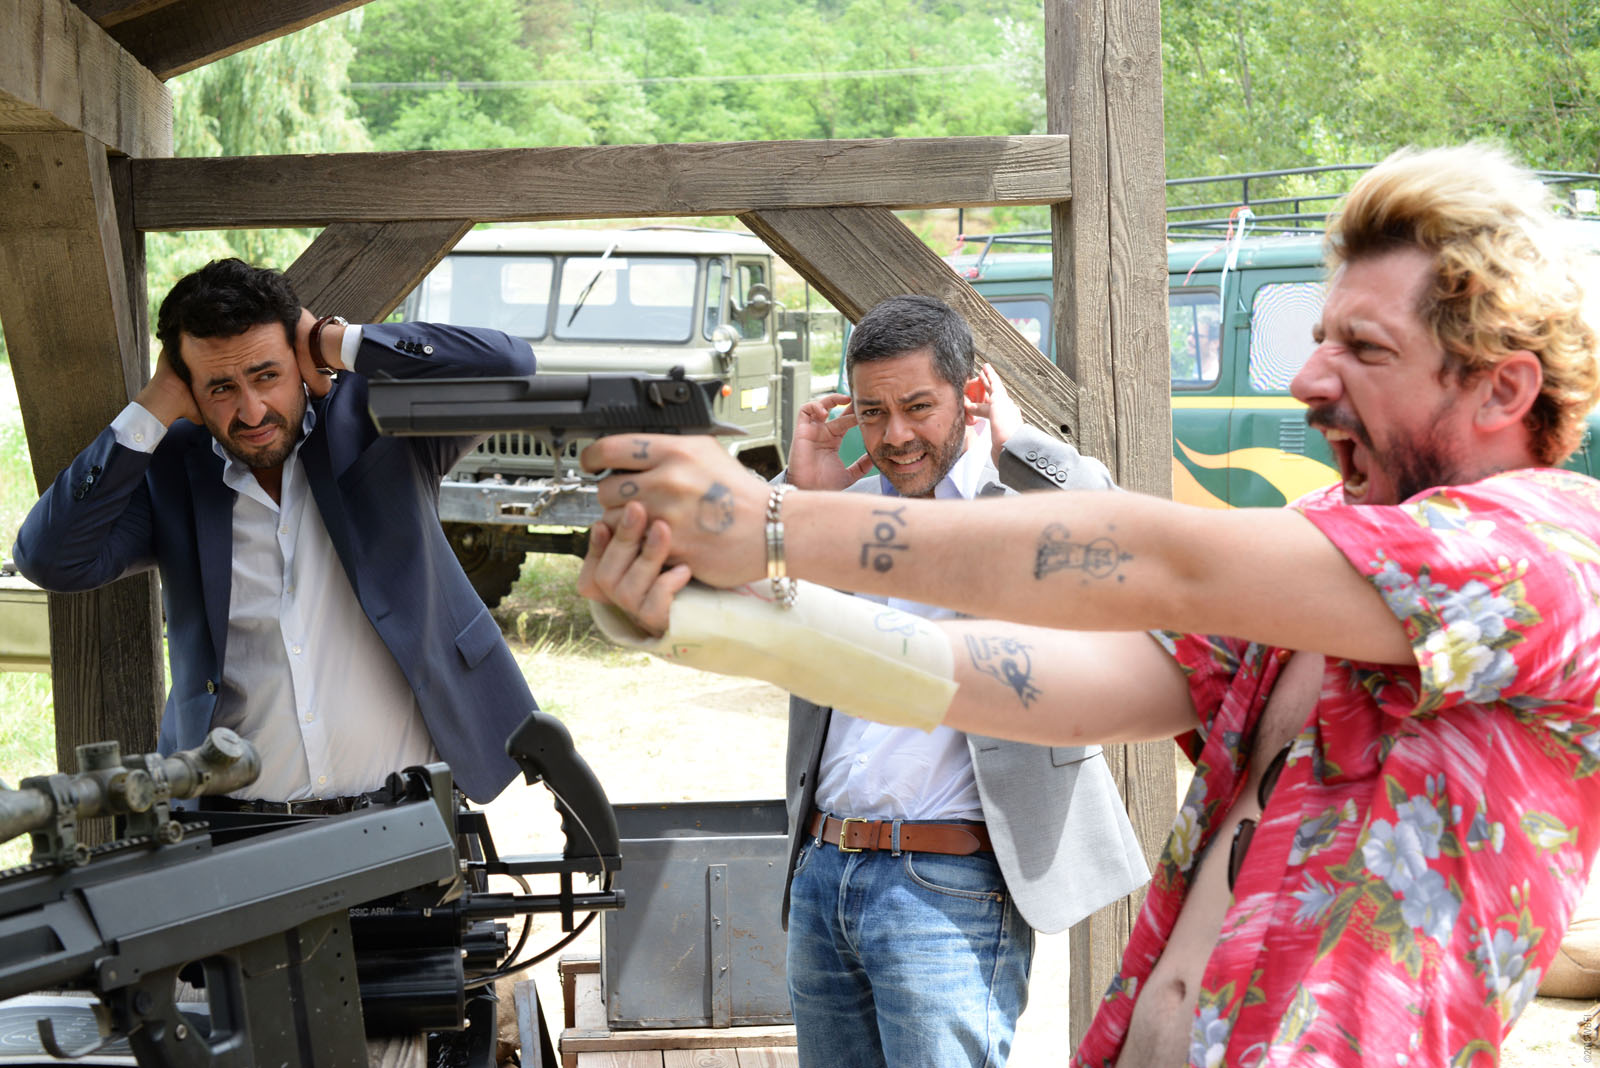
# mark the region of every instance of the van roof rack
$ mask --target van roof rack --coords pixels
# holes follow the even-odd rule
[[[1168,179],[1167,236],[1169,240],[1217,240],[1228,234],[1241,208],[1251,208],[1251,232],[1263,236],[1320,236],[1325,230],[1329,208],[1347,193],[1355,175],[1370,169],[1373,163],[1353,163]],[[1583,172],[1536,171],[1537,176],[1555,189],[1573,217],[1600,218],[1600,174]],[[1050,230],[1031,230],[982,235],[959,234],[962,252],[978,255],[979,265],[995,245],[1020,246],[1027,251],[1049,251],[1051,240]],[[1191,190],[1201,199],[1195,203],[1171,203]],[[1345,176],[1343,180],[1324,178],[1319,176]]]

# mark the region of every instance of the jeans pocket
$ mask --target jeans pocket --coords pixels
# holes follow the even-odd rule
[[[815,845],[813,839],[807,838],[802,842],[796,856],[791,876],[798,876],[805,868],[815,850]]]
[[[919,886],[931,892],[971,900],[988,900],[998,902],[1005,900],[1005,883],[998,864],[990,854],[976,854],[964,856],[908,852],[903,855],[904,869],[909,878]]]

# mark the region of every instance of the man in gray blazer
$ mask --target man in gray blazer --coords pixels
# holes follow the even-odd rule
[[[788,933],[788,976],[801,1065],[1002,1065],[1026,999],[1035,930],[1057,932],[1140,886],[1148,870],[1098,746],[1034,746],[937,728],[932,733],[871,723],[791,697],[786,770],[791,870],[782,905]],[[910,497],[971,497],[1009,494],[1014,487],[1108,488],[1112,483],[1103,465],[1026,426],[991,369],[976,370],[973,335],[958,314],[936,299],[908,296],[886,300],[864,316],[851,335],[845,363],[852,393],[817,399],[802,408],[786,477],[795,487]],[[838,457],[842,434],[859,425],[868,453],[848,468]],[[950,613],[893,599],[891,606],[932,619]],[[993,663],[1003,671],[1009,651],[996,649]]]

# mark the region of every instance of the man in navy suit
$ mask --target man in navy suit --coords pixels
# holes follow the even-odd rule
[[[180,280],[161,305],[156,330],[163,349],[153,377],[123,412],[62,472],[26,518],[13,551],[21,572],[56,593],[90,589],[152,566],[160,569],[173,678],[160,729],[161,751],[192,747],[213,727],[229,726],[257,744],[263,775],[232,798],[208,800],[214,807],[327,815],[357,807],[394,769],[443,757],[458,783],[475,801],[491,800],[516,773],[503,742],[536,704],[499,630],[453,556],[437,520],[438,480],[477,438],[379,437],[367,413],[367,376],[405,378],[530,374],[535,360],[526,342],[495,331],[426,324],[349,326],[333,315],[319,319],[302,307],[281,273],[221,259]]]

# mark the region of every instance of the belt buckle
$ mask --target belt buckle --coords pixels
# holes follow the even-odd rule
[[[838,847],[841,852],[849,852],[854,853],[864,851],[862,847],[850,847],[846,845],[848,824],[854,822],[866,825],[870,820],[860,817],[841,818]]]

